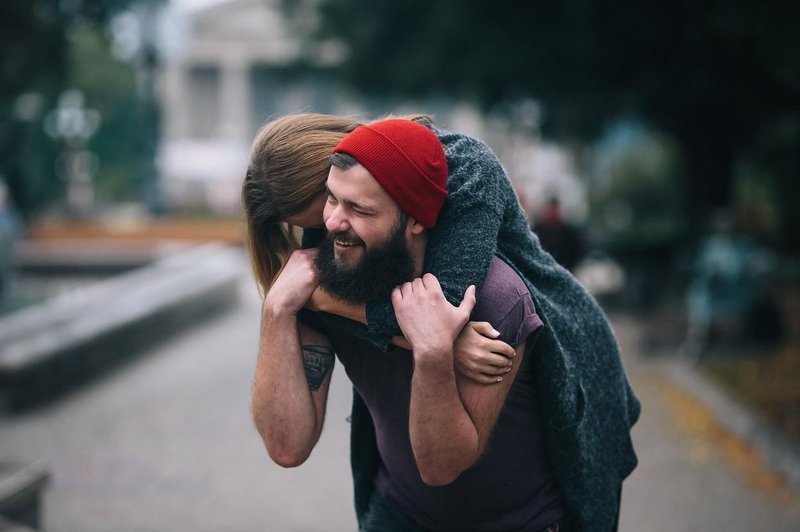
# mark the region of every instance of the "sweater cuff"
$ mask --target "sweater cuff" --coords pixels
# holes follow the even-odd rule
[[[370,302],[366,304],[366,310],[367,328],[371,334],[388,337],[387,344],[390,343],[393,336],[401,335],[402,333],[396,319],[392,305],[388,302]]]

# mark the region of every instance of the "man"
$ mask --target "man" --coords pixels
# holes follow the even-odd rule
[[[379,451],[377,463],[354,455],[354,475],[375,487],[359,520],[363,530],[558,530],[566,514],[545,456],[528,354],[542,322],[535,313],[529,292],[520,277],[499,259],[493,260],[476,304],[474,287],[468,289],[459,307],[448,304],[435,277],[423,272],[428,228],[433,226],[444,199],[447,163],[437,137],[423,126],[402,120],[387,120],[356,129],[334,150],[324,217],[330,237],[318,251],[295,251],[265,299],[262,340],[253,393],[253,415],[271,458],[283,466],[297,466],[308,457],[321,432],[333,353],[331,342],[376,425],[369,429]],[[391,292],[397,320],[411,348],[384,354],[358,338],[332,329],[325,335],[297,321],[297,315],[320,281],[324,288],[349,301],[364,301]],[[452,355],[453,342],[472,313],[472,318],[490,322],[501,332],[501,338],[516,348],[516,357],[505,379],[496,386],[483,386],[454,375]],[[361,450],[369,454],[368,440]]]

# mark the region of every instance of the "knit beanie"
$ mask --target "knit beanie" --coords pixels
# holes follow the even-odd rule
[[[405,213],[427,228],[433,228],[447,195],[447,163],[442,145],[434,133],[423,125],[404,119],[386,119],[357,127],[334,148],[333,153],[344,153],[353,157],[367,169]]]

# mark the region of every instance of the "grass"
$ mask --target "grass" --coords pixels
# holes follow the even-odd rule
[[[778,293],[785,332],[784,342],[774,346],[756,346],[741,335],[742,330],[724,331],[718,335],[710,347],[702,356],[698,368],[734,398],[758,412],[771,424],[800,443],[800,286],[782,286]],[[675,297],[664,302],[647,313],[641,313],[636,317],[641,327],[641,344],[642,352],[649,355],[676,356],[686,331],[685,307],[681,298]]]
[[[701,363],[701,369],[738,399],[760,412],[767,420],[793,438],[800,442],[800,347],[793,345],[786,345],[769,352],[751,352],[729,357],[716,357]]]

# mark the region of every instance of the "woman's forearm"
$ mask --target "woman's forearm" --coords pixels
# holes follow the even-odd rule
[[[321,288],[317,288],[312,295],[307,307],[313,310],[324,312],[337,315],[363,324],[367,324],[366,311],[366,304],[350,304],[336,298]]]

